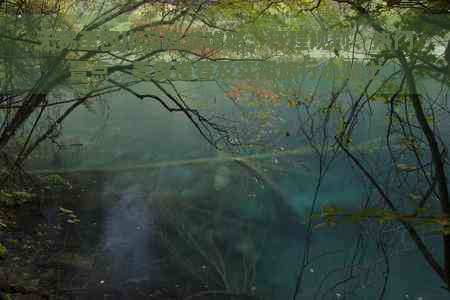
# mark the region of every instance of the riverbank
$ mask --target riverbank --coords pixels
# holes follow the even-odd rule
[[[92,172],[77,176],[55,177],[54,181],[65,181],[45,189],[35,198],[18,206],[0,207],[2,227],[0,241],[7,251],[0,263],[0,288],[14,299],[131,299],[183,299],[198,293],[207,293],[198,299],[208,299],[210,290],[227,291],[220,280],[216,282],[218,271],[213,265],[219,260],[204,234],[200,236],[199,243],[208,242],[199,249],[183,242],[186,236],[178,231],[182,223],[186,225],[187,230],[196,230],[211,221],[203,213],[219,218],[214,227],[216,242],[234,251],[234,257],[252,249],[248,240],[242,241],[238,230],[225,232],[223,228],[244,228],[247,222],[235,211],[227,208],[227,215],[221,215],[224,211],[214,210],[218,204],[208,189],[201,194],[194,190],[178,193],[174,186],[172,192],[155,190],[149,185],[144,187],[144,182],[155,180],[154,176],[134,173],[114,176],[103,172]],[[161,180],[173,180],[177,176],[194,178],[207,169],[195,170],[191,175],[186,169],[162,172],[157,186],[161,188],[165,185]],[[177,219],[183,215],[196,219],[191,223],[184,223]],[[187,199],[200,199],[194,206],[185,206]],[[255,284],[249,280],[248,291]],[[224,256],[224,263],[228,264],[230,258]]]

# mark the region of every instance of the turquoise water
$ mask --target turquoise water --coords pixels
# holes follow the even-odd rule
[[[227,162],[225,155],[224,162],[188,164],[137,172],[130,171],[107,176],[100,187],[105,203],[113,194],[119,197],[118,204],[103,207],[106,216],[101,235],[109,251],[105,255],[109,256],[113,270],[120,270],[127,264],[129,270],[122,273],[112,270],[111,280],[116,283],[125,281],[131,277],[143,277],[149,269],[141,266],[147,265],[154,252],[147,239],[156,232],[147,223],[155,214],[144,202],[156,199],[172,203],[198,203],[199,207],[213,208],[258,225],[246,232],[242,227],[230,225],[199,215],[198,223],[210,224],[206,228],[225,235],[224,252],[229,253],[229,263],[240,265],[232,258],[239,254],[250,252],[254,261],[254,278],[247,287],[274,299],[291,299],[307,242],[307,225],[288,227],[274,212],[274,200],[277,196],[271,188],[235,164]],[[378,299],[383,292],[386,299],[448,299],[448,294],[440,286],[440,282],[405,234],[391,234],[399,228],[387,225],[381,234],[390,242],[390,255],[385,258],[376,243],[377,224],[344,224],[333,227],[323,227],[313,230],[309,251],[311,262],[304,269],[301,293],[297,299]],[[112,96],[103,99],[109,108],[94,105],[94,114],[82,108],[69,118],[64,127],[64,135],[77,137],[83,144],[81,152],[75,159],[67,153],[65,163],[68,168],[108,168],[209,158],[215,159],[221,155],[207,143],[187,119],[181,113],[170,113],[151,100],[141,101],[130,96]],[[305,223],[314,202],[319,166],[316,156],[309,154],[294,156],[267,156],[253,163],[263,171],[283,193],[296,215]],[[341,155],[334,160],[317,195],[315,211],[323,205],[336,205],[350,210],[362,208],[369,194],[374,193],[360,173],[355,170],[347,159]],[[191,92],[193,106],[202,100],[210,104],[209,111],[236,114],[236,108],[205,82],[194,88],[186,86],[182,92]],[[372,122],[363,123],[355,134],[355,142],[363,142],[377,138],[384,129],[384,106],[373,106]],[[276,136],[276,143],[266,149],[266,153],[281,148],[291,150],[306,145],[302,136],[288,137],[281,133]],[[378,153],[367,154],[381,162],[373,169],[380,172],[390,167],[381,149]],[[281,107],[287,128],[296,122],[296,115]],[[235,271],[229,274],[231,286],[240,284],[242,273]],[[438,236],[426,237],[436,253],[440,252]],[[142,86],[142,91],[153,91],[146,86]],[[224,227],[232,231],[223,234]],[[125,241],[128,246],[117,246]],[[382,288],[386,279],[386,289]]]

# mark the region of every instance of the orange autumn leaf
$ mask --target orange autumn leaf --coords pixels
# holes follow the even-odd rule
[[[266,102],[267,101],[272,104],[276,104],[280,102],[281,97],[277,94],[273,92],[273,91],[258,84],[252,80],[246,79],[247,80],[242,80],[234,84],[230,89],[228,93],[233,93],[246,94],[252,96],[256,96],[258,101]]]

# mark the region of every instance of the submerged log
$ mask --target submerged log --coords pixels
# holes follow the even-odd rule
[[[193,165],[198,165],[212,163],[223,163],[228,161],[253,159],[257,160],[278,157],[297,157],[311,155],[315,154],[315,151],[310,146],[300,147],[300,148],[281,151],[273,151],[265,153],[242,156],[209,157],[193,159],[169,161],[161,161],[130,166],[130,165],[123,166],[98,168],[94,167],[86,168],[69,168],[41,169],[29,170],[28,173],[38,175],[57,173],[58,174],[83,173],[102,172],[109,173],[113,173],[143,170],[184,166]],[[374,151],[374,147],[379,147],[382,139],[378,138],[359,144],[349,146],[349,150],[355,151],[370,152]],[[325,151],[335,151],[334,147],[331,147]],[[396,143],[396,139],[393,139],[392,143]]]

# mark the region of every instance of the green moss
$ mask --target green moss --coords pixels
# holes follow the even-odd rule
[[[2,299],[0,300],[13,300],[12,296],[9,294],[5,293],[2,295]]]
[[[30,193],[23,191],[11,191],[1,190],[0,193],[0,204],[7,206],[13,206],[20,205],[27,202],[32,199],[34,195]]]
[[[66,183],[66,182],[62,176],[56,174],[52,174],[47,176],[46,179],[49,183],[49,184],[54,185],[65,185]]]
[[[4,259],[7,255],[8,253],[8,251],[5,246],[1,243],[0,244],[0,259]]]
[[[10,239],[9,242],[12,246],[16,246],[20,243],[15,239]]]

